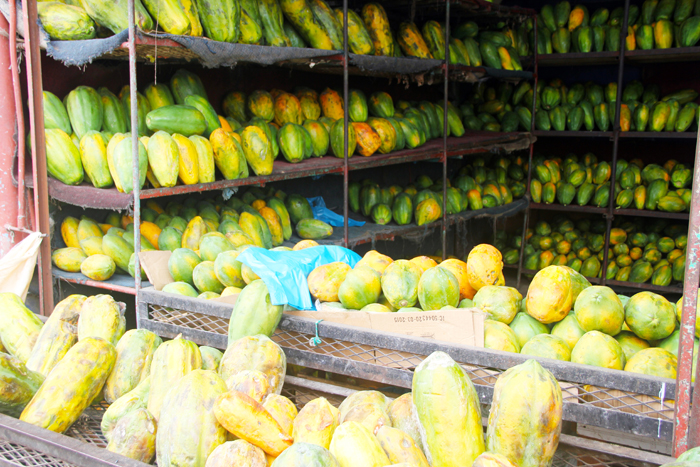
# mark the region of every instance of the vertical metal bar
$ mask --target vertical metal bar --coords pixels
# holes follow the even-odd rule
[[[17,10],[15,0],[9,0],[10,17],[9,24],[9,57],[11,65],[11,69],[14,97],[14,103],[17,133],[17,214],[17,227],[21,229],[26,228],[25,197],[25,126],[21,93],[21,86],[17,56]]]
[[[25,40],[25,47],[27,78],[28,102],[30,121],[34,190],[35,216],[35,229],[47,235],[41,243],[38,263],[39,269],[40,299],[41,312],[45,315],[50,315],[53,310],[53,287],[51,271],[51,260],[49,212],[47,170],[42,88],[42,72],[40,50],[40,40],[38,24],[37,1],[23,1]]]
[[[524,258],[524,254],[526,242],[526,233],[529,217],[530,209],[529,204],[531,199],[530,194],[530,186],[531,182],[534,147],[534,143],[532,140],[529,147],[528,164],[528,173],[526,191],[526,197],[528,201],[528,206],[524,213],[522,234],[517,276],[516,289],[520,288]],[[534,79],[533,92],[530,133],[533,134],[535,129],[536,100],[537,96],[538,76],[538,58],[537,17],[535,14],[533,20],[534,38],[533,63],[533,75]]]
[[[344,246],[348,249],[349,241],[349,211],[348,207],[349,203],[349,197],[348,193],[349,185],[349,169],[348,165],[349,161],[348,137],[349,131],[349,74],[348,70],[349,62],[348,25],[348,0],[343,0],[343,81],[344,103],[344,156],[343,175],[344,179],[343,188],[344,203],[343,207],[344,217]]]
[[[444,39],[445,41],[444,74],[444,92],[443,113],[444,117],[443,132],[443,147],[442,166],[443,188],[442,213],[442,227],[441,231],[442,257],[443,261],[447,258],[447,244],[446,240],[447,230],[447,214],[446,210],[447,204],[447,151],[448,117],[448,112],[449,72],[449,64],[450,12],[450,0],[446,0],[445,21]]]
[[[606,230],[603,261],[601,269],[601,284],[605,284],[607,280],[608,252],[610,244],[610,234],[614,214],[615,198],[615,183],[617,159],[619,144],[619,138],[621,129],[620,120],[620,116],[622,101],[621,101],[623,89],[624,67],[625,47],[628,27],[629,5],[629,0],[625,0],[625,11],[620,39],[620,48],[616,98],[615,111],[615,119],[613,127],[613,147],[610,184],[608,209],[606,215]]]
[[[680,456],[686,449],[700,445],[700,403],[696,400],[691,410],[691,381],[696,320],[696,310],[700,272],[700,164],[698,160],[700,156],[700,139],[697,140],[695,154],[694,173],[690,211],[688,238],[685,267],[678,365],[676,384],[674,419],[674,456]]]
[[[132,144],[132,172],[133,194],[134,204],[133,208],[134,214],[133,218],[134,224],[134,250],[136,254],[135,259],[134,275],[135,285],[135,302],[136,310],[138,310],[140,294],[141,278],[141,269],[139,257],[141,246],[140,223],[140,176],[138,118],[138,103],[136,67],[135,28],[135,13],[134,8],[135,0],[128,0],[128,13],[129,25],[128,29],[129,57],[130,99],[131,140]]]

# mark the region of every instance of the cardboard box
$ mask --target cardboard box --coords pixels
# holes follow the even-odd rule
[[[171,251],[143,251],[138,253],[141,266],[144,270],[150,282],[156,290],[160,291],[166,285],[174,281],[169,271],[168,264],[171,255]],[[214,301],[235,305],[238,294],[210,299]]]
[[[476,308],[435,311],[390,313],[351,311],[345,311],[326,306],[316,301],[316,311],[289,310],[284,312],[290,315],[358,327],[438,340],[451,343],[479,347],[484,347],[484,321],[487,315]],[[356,345],[357,350],[365,350],[365,354],[350,349],[339,352],[352,359],[389,367],[406,369],[413,368],[424,359],[424,356],[418,356],[408,353],[388,350],[384,352],[378,351],[372,346]],[[323,345],[313,351],[324,353]]]

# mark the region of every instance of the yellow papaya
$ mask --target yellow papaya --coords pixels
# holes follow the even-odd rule
[[[79,241],[81,241],[87,238],[95,236],[102,237],[103,235],[102,231],[99,226],[96,222],[90,219],[83,218],[79,222],[77,230],[77,237]]]
[[[343,262],[333,262],[316,268],[311,272],[307,278],[308,287],[312,296],[323,302],[335,302],[339,301],[338,295],[338,291],[347,274],[351,269],[349,265]]]
[[[292,436],[293,430],[293,424],[294,420],[298,414],[298,410],[291,400],[283,396],[275,394],[268,394],[263,401],[263,406],[278,423],[282,429],[283,432],[289,436]]]
[[[258,403],[262,403],[264,398],[272,392],[266,373],[255,370],[245,370],[231,376],[226,381],[226,385],[229,390],[236,391],[243,393],[257,401]]]
[[[416,445],[411,437],[399,429],[386,426],[382,426],[378,431],[376,436],[382,448],[388,456],[389,460],[392,464],[406,463],[418,467],[429,467],[429,464],[424,454]]]
[[[309,402],[300,410],[293,424],[293,437],[295,443],[307,443],[314,444],[329,450],[332,437],[336,429],[339,425],[339,419],[340,415],[338,409],[333,406],[324,398],[320,397]]]
[[[4,292],[0,294],[0,321],[4,324],[0,328],[0,341],[8,353],[16,357],[25,365],[28,360],[34,346],[39,336],[42,326],[42,322],[32,311],[28,309],[17,295],[11,292]]]
[[[227,441],[216,448],[207,458],[206,467],[229,467],[236,466],[259,467],[268,467],[265,452],[259,448],[242,439],[238,439],[234,441]]]
[[[199,164],[197,147],[195,145],[189,138],[179,134],[173,134],[173,139],[177,144],[179,151],[179,156],[178,161],[179,171],[178,171],[180,180],[186,185],[191,185],[199,182]]]
[[[199,183],[209,183],[215,181],[215,168],[216,170],[214,155],[212,146],[209,140],[199,135],[194,135],[189,138],[194,143],[197,154],[197,158],[199,179]]]
[[[242,142],[243,152],[246,160],[257,176],[268,175],[272,173],[274,160],[271,143],[263,130],[256,126],[247,126],[240,135]]]
[[[80,272],[80,266],[87,256],[81,248],[69,247],[58,249],[52,253],[52,261],[55,266],[61,270],[68,272]]]
[[[81,308],[80,317],[78,324],[78,342],[89,337],[99,337],[115,346],[125,332],[126,322],[119,304],[114,299],[111,295],[104,294],[92,296],[85,300]]]
[[[231,134],[220,128],[213,131],[209,138],[212,148],[214,161],[216,166],[221,172],[225,179],[229,180],[241,178],[245,164],[245,159],[241,145]]]
[[[114,347],[102,338],[89,337],[75,344],[56,365],[20,416],[20,420],[42,428],[61,433],[68,429],[79,417],[99,392],[114,365],[116,354]]]
[[[77,235],[79,220],[71,216],[67,216],[61,223],[61,234],[65,244],[67,247],[80,248],[79,240]]]
[[[159,185],[165,187],[171,187],[176,185],[179,171],[179,165],[180,153],[179,146],[173,137],[165,131],[158,131],[149,138],[147,147],[149,167]]]
[[[391,464],[387,456],[380,446],[379,442],[368,429],[356,422],[350,421],[341,424],[335,431],[332,438],[329,450],[337,460],[339,467],[353,467],[359,465],[371,467],[378,467],[387,466]]]
[[[355,266],[356,269],[363,266],[367,266],[375,270],[378,274],[382,275],[388,267],[393,261],[389,256],[381,254],[375,250],[369,250],[363,257]]]
[[[258,447],[272,456],[277,456],[292,445],[293,439],[283,432],[279,424],[262,405],[250,397],[237,391],[230,391],[221,395],[214,404],[213,411],[219,423],[231,433],[240,438]]]
[[[246,370],[263,372],[267,377],[272,393],[280,394],[283,385],[286,372],[286,357],[280,346],[264,335],[257,335],[240,338],[229,345],[221,360],[218,371],[219,375],[226,381],[236,374]]]
[[[202,218],[200,216],[196,216],[190,220],[182,236],[182,248],[188,248],[194,251],[198,250],[203,235],[207,233],[209,229]]]
[[[42,328],[33,347],[26,363],[27,369],[31,370],[46,376],[77,341],[77,324],[82,305],[87,297],[74,293],[58,303]]]
[[[498,379],[494,388],[493,400],[487,428],[486,444],[489,452],[503,455],[519,466],[530,467],[550,465],[556,449],[561,430],[563,408],[561,387],[553,375],[535,360],[531,359],[504,372]]]
[[[272,245],[277,246],[281,245],[284,241],[284,236],[281,221],[275,210],[269,207],[264,207],[260,209],[260,213],[263,218],[267,224],[271,234],[272,238]]]

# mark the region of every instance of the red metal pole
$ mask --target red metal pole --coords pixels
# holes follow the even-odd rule
[[[40,52],[40,40],[38,24],[37,2],[23,1],[27,82],[29,115],[30,120],[34,189],[34,200],[36,211],[35,229],[47,235],[41,243],[38,264],[38,269],[40,288],[40,305],[42,314],[50,315],[53,310],[53,287],[51,269],[51,253],[49,237],[50,231],[48,201],[48,187],[42,87],[42,72]]]
[[[698,160],[700,149],[700,139],[696,145],[692,194],[689,223],[687,254],[685,265],[681,328],[675,402],[674,456],[678,456],[689,448],[700,445],[700,419],[700,404],[696,402],[693,407],[691,417],[691,382],[698,287],[700,276],[700,211],[700,166]]]
[[[5,230],[4,225],[15,225],[17,221],[18,208],[17,191],[13,186],[12,173],[13,160],[16,148],[16,143],[14,138],[16,127],[14,118],[7,117],[0,119],[0,256],[4,256],[14,244],[13,238],[9,231]],[[0,35],[0,105],[4,111],[6,116],[14,115],[15,110],[9,47],[8,38]],[[0,28],[8,30],[9,26],[4,16],[0,15]]]
[[[13,0],[9,2],[10,16],[9,41],[9,56],[11,64],[12,77],[14,92],[14,98],[17,132],[17,198],[18,208],[17,227],[21,229],[26,228],[25,197],[25,128],[21,94],[21,86],[17,56],[17,44],[16,40],[17,30],[17,15],[16,4]]]

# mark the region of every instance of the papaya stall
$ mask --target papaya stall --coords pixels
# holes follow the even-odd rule
[[[26,54],[25,68],[7,60],[19,138],[11,141],[17,197],[29,200],[6,229],[43,233],[37,285],[26,298],[1,292],[0,459],[15,465],[306,466],[367,466],[694,465],[700,461],[698,418],[690,402],[697,363],[697,200],[693,199],[698,121],[700,11],[693,1],[593,2],[430,0],[371,2],[310,0],[59,0],[0,5],[7,22],[8,49]]]

